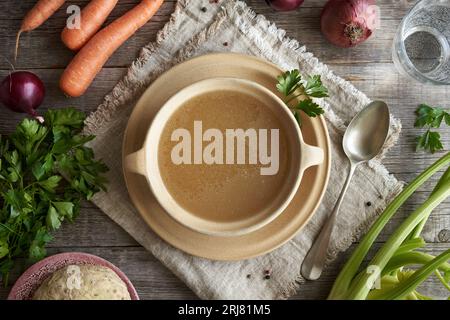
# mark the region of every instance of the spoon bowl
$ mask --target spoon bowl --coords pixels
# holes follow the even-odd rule
[[[343,149],[348,158],[353,162],[358,163],[363,161],[367,161],[375,157],[379,153],[385,142],[389,131],[389,126],[390,116],[388,107],[386,103],[381,101],[374,101],[366,107],[351,121],[345,133],[343,140]]]

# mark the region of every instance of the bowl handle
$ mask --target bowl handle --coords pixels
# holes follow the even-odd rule
[[[146,170],[145,151],[146,150],[142,149],[125,157],[124,162],[124,166],[126,170],[135,173],[146,176],[145,175],[147,174]]]
[[[301,159],[301,166],[304,170],[310,167],[322,164],[324,160],[324,152],[321,148],[313,146],[307,144],[303,144],[302,148]]]

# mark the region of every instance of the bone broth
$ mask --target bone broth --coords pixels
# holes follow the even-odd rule
[[[271,109],[250,95],[231,91],[222,91],[202,94],[189,100],[172,115],[164,128],[158,148],[158,162],[164,183],[171,195],[180,206],[200,218],[221,222],[230,222],[245,219],[271,209],[282,189],[287,176],[291,159],[288,142],[281,121]]]

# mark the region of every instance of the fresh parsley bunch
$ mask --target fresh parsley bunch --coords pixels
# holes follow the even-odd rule
[[[302,111],[310,117],[315,117],[324,113],[324,111],[318,104],[314,102],[312,98],[321,98],[328,97],[328,89],[323,84],[319,75],[302,77],[298,69],[293,69],[295,70],[288,71],[281,75],[277,78],[278,82],[276,86],[277,90],[285,96],[285,103],[292,111],[300,126],[301,122],[299,111]],[[293,100],[303,97],[296,105],[291,105]]]
[[[52,240],[51,231],[58,229],[63,220],[73,221],[79,211],[80,200],[89,200],[97,192],[105,189],[106,180],[102,174],[107,171],[107,167],[100,161],[94,160],[94,151],[84,145],[95,137],[81,134],[84,124],[85,114],[72,108],[46,111],[43,124],[35,120],[27,119],[23,120],[9,137],[0,136],[0,191],[1,195],[0,210],[0,269],[5,285],[8,281],[8,274],[14,264],[14,260],[19,257],[27,257],[32,261],[41,260],[46,254],[45,245]]]
[[[425,104],[421,104],[416,111],[417,118],[415,124],[415,128],[427,128],[426,132],[417,138],[417,150],[423,149],[433,153],[440,150],[443,150],[444,148],[441,141],[441,137],[439,132],[430,130],[433,128],[439,128],[444,121],[450,127],[450,114],[442,108],[436,107],[431,107]]]

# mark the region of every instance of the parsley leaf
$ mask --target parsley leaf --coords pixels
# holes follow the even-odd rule
[[[288,71],[281,75],[277,78],[278,82],[276,86],[279,92],[283,93],[286,97],[294,93],[296,89],[298,89],[301,85],[301,76],[299,70],[294,70]]]
[[[313,101],[313,98],[321,98],[328,97],[328,89],[323,84],[320,75],[306,76],[302,78],[299,70],[296,69],[289,71],[284,73],[277,78],[278,82],[276,86],[277,90],[285,96],[285,103],[293,112],[295,118],[301,126],[301,119],[299,111],[302,111],[310,117],[316,117],[324,113],[324,111],[317,103]],[[291,101],[298,100],[297,105],[292,105]],[[299,102],[299,98],[303,98]]]
[[[416,152],[422,149],[434,153],[444,149],[441,140],[441,135],[437,132],[429,130],[432,128],[440,128],[444,121],[446,125],[450,125],[450,114],[442,108],[436,107],[432,107],[425,104],[421,104],[416,111],[417,117],[414,126],[418,128],[427,128],[427,131],[416,139]]]
[[[328,90],[322,83],[321,78],[318,74],[310,77],[306,77],[305,92],[307,96],[312,97],[319,98],[328,97]]]
[[[85,113],[80,112],[73,108],[65,108],[67,109],[48,110],[44,116],[45,122],[49,123],[52,128],[56,127],[71,128],[75,128],[79,129],[83,127],[84,122],[85,118]]]
[[[52,206],[50,206],[47,215],[46,220],[47,226],[50,230],[54,230],[58,229],[61,225],[61,222],[58,213],[54,207]]]
[[[59,228],[64,220],[72,221],[78,214],[81,201],[89,199],[100,190],[105,190],[107,181],[103,175],[108,169],[101,161],[96,160],[93,150],[84,145],[95,136],[83,136],[82,131],[84,124],[85,114],[72,108],[47,111],[43,124],[31,119],[24,119],[10,136],[0,136],[0,271],[3,283],[7,285],[9,272],[13,268],[16,258],[27,257],[34,262],[46,256],[45,245],[52,240],[51,232]]]
[[[58,185],[62,178],[61,176],[55,175],[56,176],[52,176],[45,180],[44,181],[40,181],[39,184],[40,186],[49,192],[54,193],[56,192],[56,187],[57,189]]]
[[[440,140],[441,136],[438,132],[433,132],[429,130],[427,130],[424,134],[418,137],[417,138],[417,146],[416,151],[423,149],[432,153],[434,153],[437,151],[442,150],[444,149],[442,144]]]
[[[309,117],[316,117],[324,113],[324,111],[318,104],[314,102],[310,99],[306,99],[299,102],[294,108],[297,110],[301,110],[305,112]]]
[[[58,210],[59,215],[63,216],[67,216],[68,218],[72,218],[75,205],[71,202],[55,202],[53,203],[54,207]]]
[[[45,246],[48,243],[52,240],[52,236],[48,233],[47,228],[43,226],[39,227],[39,225],[34,237],[33,238],[29,249],[28,256],[30,260],[30,261],[34,262],[40,260],[45,257],[46,253]]]
[[[0,240],[0,258],[2,258],[6,256],[9,252],[9,248],[8,243],[4,240]]]

